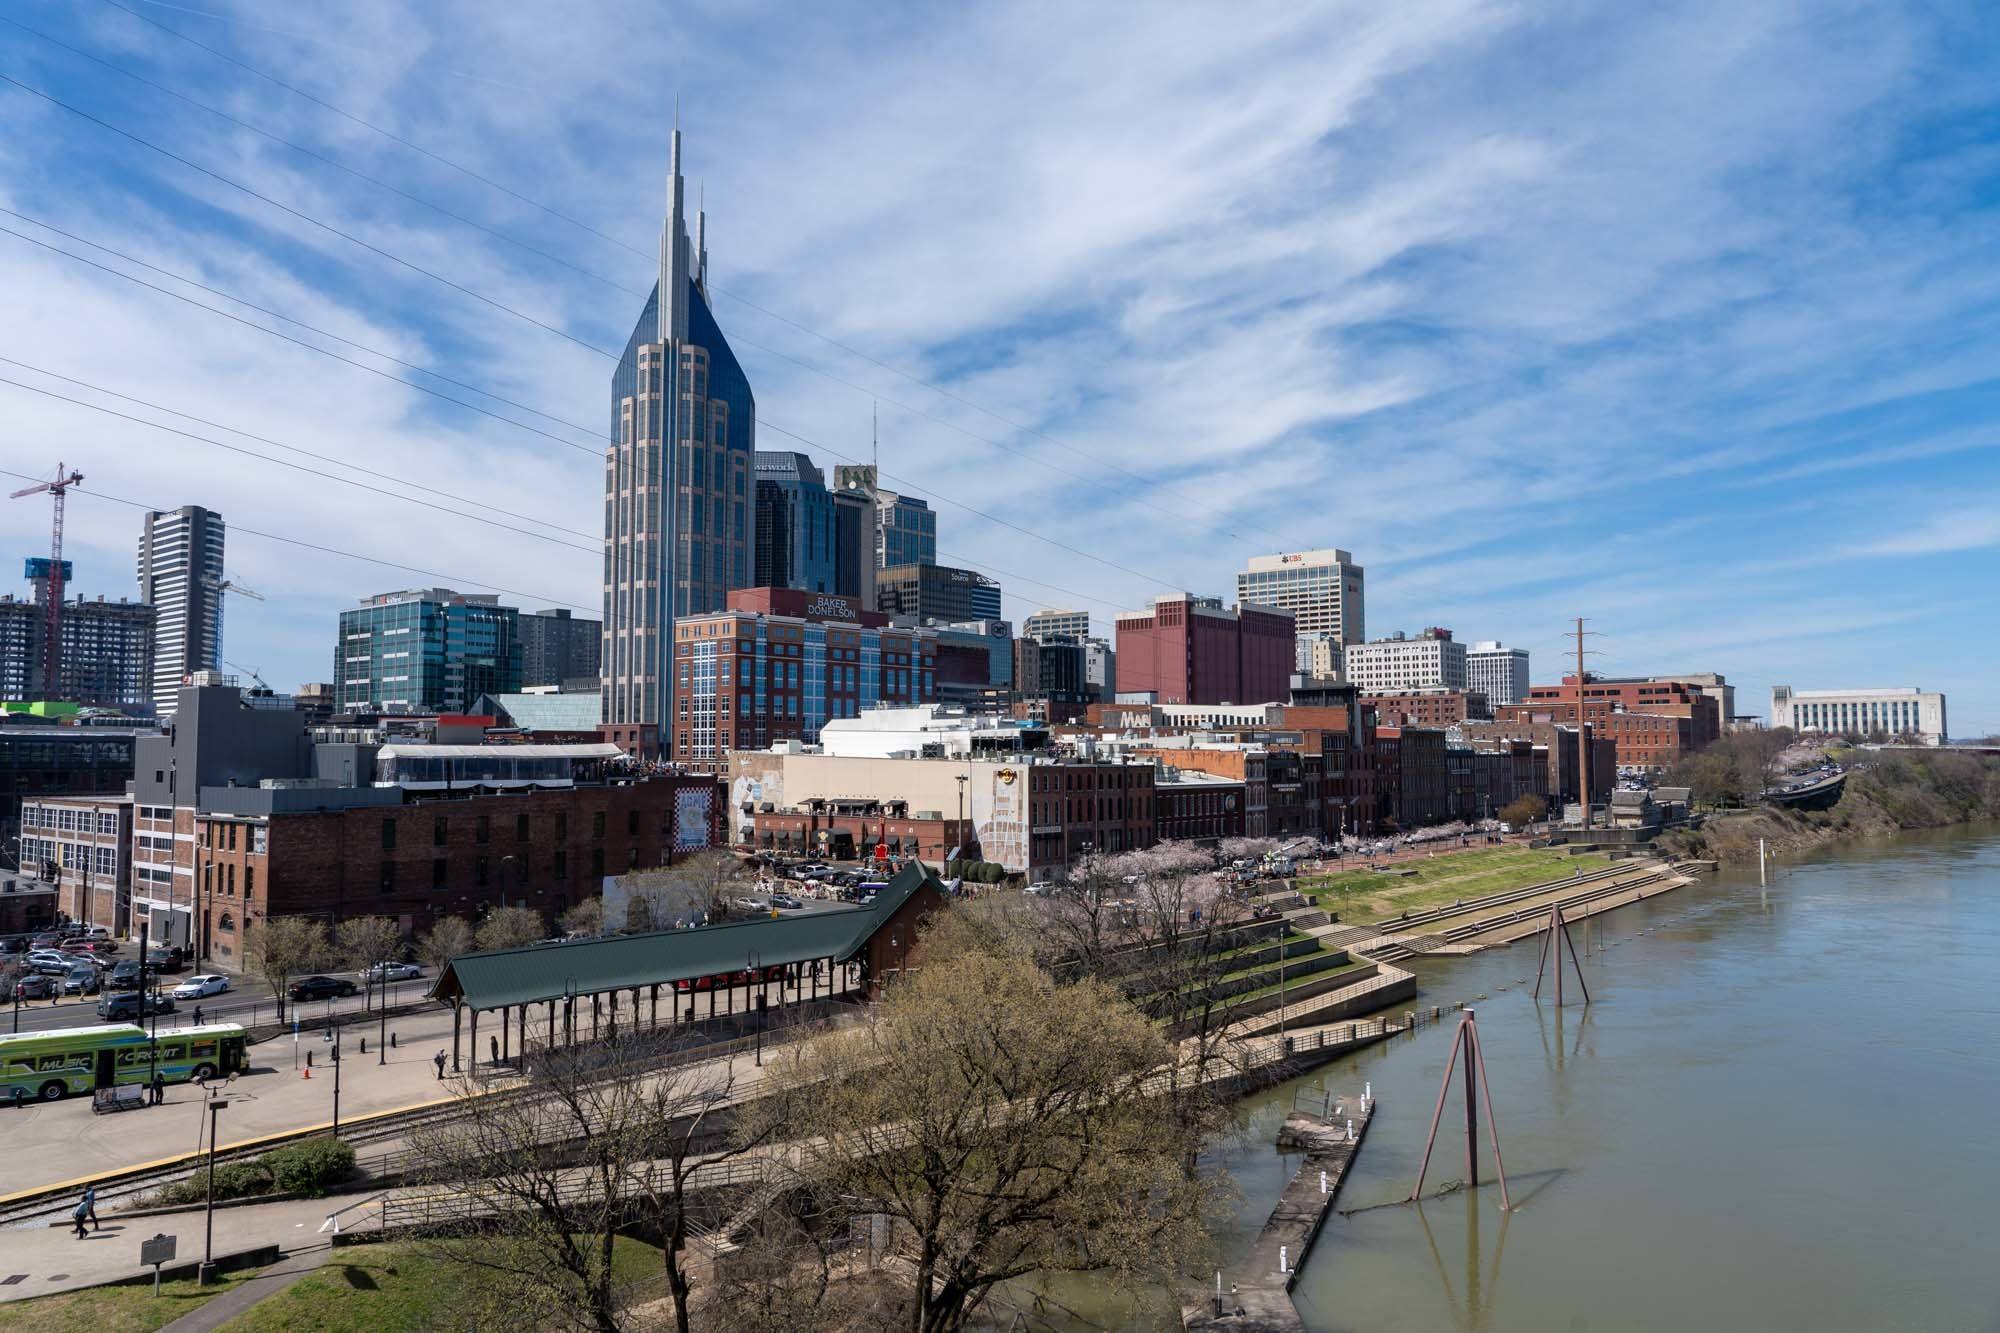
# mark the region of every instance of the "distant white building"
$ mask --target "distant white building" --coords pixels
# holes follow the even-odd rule
[[[1463,691],[1468,688],[1467,650],[1465,644],[1454,641],[1448,629],[1428,628],[1414,638],[1400,632],[1388,639],[1349,645],[1344,651],[1347,681],[1364,694],[1383,694],[1427,690]]]
[[[1867,735],[1879,731],[1893,737],[1911,733],[1927,745],[1943,745],[1948,738],[1945,694],[1909,687],[1848,690],[1795,690],[1787,685],[1772,686],[1771,727],[1791,728],[1802,733]]]
[[[1466,657],[1469,688],[1484,693],[1490,705],[1515,704],[1526,699],[1530,686],[1529,654],[1526,649],[1509,648],[1496,641],[1483,641],[1474,644],[1467,652]]]
[[[1066,637],[1076,642],[1083,642],[1091,637],[1091,617],[1087,611],[1045,608],[1029,615],[1023,623],[1022,637],[1043,641],[1056,637]]]
[[[1347,550],[1330,548],[1252,557],[1246,569],[1237,574],[1237,598],[1239,605],[1257,605],[1291,612],[1298,632],[1330,631],[1341,644],[1357,643],[1364,638],[1364,572]]]

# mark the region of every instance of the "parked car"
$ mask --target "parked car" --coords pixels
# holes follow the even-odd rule
[[[414,963],[402,962],[394,962],[375,965],[368,969],[365,975],[367,980],[372,983],[390,982],[419,979],[424,975],[422,967]]]
[[[26,952],[29,946],[26,940],[20,937],[8,937],[0,940],[0,955],[12,955]]]
[[[181,971],[187,965],[187,957],[185,951],[178,947],[165,948],[151,947],[147,954],[147,964],[150,969],[163,973],[173,973]]]
[[[789,894],[781,893],[774,893],[770,898],[771,907],[792,910],[800,910],[803,906],[803,901]]]
[[[114,991],[137,990],[141,984],[140,963],[136,960],[124,960],[117,963],[106,975],[103,983],[106,989]]]
[[[198,974],[179,984],[172,992],[172,997],[177,1000],[199,999],[224,993],[230,989],[229,979],[225,976],[214,974]]]
[[[14,987],[14,995],[22,1000],[45,999],[53,998],[58,992],[59,984],[53,977],[37,973],[30,973],[19,978]]]
[[[740,911],[755,912],[763,912],[768,911],[769,905],[766,901],[752,897],[737,897],[730,900],[730,906]]]
[[[287,988],[288,997],[296,1001],[314,1000],[357,995],[360,989],[351,979],[314,975],[293,980]]]
[[[123,1021],[141,1018],[150,1014],[175,1012],[176,1006],[172,998],[159,992],[142,993],[137,991],[126,991],[101,995],[96,1007],[97,1016],[108,1021]]]
[[[86,995],[97,994],[101,987],[100,974],[97,968],[87,965],[80,965],[72,969],[63,979],[62,986],[64,994]]]

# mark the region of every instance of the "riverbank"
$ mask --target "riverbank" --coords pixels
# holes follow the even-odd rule
[[[1887,838],[1902,832],[2000,820],[2000,759],[1943,750],[1923,753],[1866,754],[1850,772],[1841,800],[1826,812],[1805,812],[1766,807],[1738,814],[1711,815],[1700,830],[1677,830],[1663,836],[1657,844],[1663,854],[1741,865],[1755,864],[1760,838],[1773,856],[1791,857],[1829,843]]]

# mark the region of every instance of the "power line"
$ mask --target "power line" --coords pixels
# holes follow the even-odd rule
[[[587,607],[538,594],[496,585],[477,579],[426,569],[254,529],[233,521],[229,524],[231,533],[245,535],[392,569],[451,584],[503,593],[529,602],[580,610],[592,615],[601,613],[602,607]],[[169,507],[112,495],[103,491],[78,489],[74,497],[101,499],[149,512],[162,512]],[[0,474],[32,482],[46,479],[0,467]]]
[[[506,314],[511,315],[581,347],[616,360],[618,355],[588,342],[565,331],[401,257],[363,239],[283,203],[247,185],[192,161],[5,73],[0,73],[0,81],[14,86],[69,113],[273,207],[305,223],[347,241],[389,261],[442,284]]]
[[[571,441],[420,384],[198,301],[34,237],[0,225],[0,234],[10,235],[64,257],[300,347],[411,388],[546,439],[595,455],[603,451]],[[591,428],[547,414],[355,341],[249,303],[230,294],[73,235],[35,219],[26,218],[32,223],[133,263],[272,316],[373,355],[467,389],[582,432]],[[0,205],[0,213],[22,218],[26,216]]]
[[[579,346],[615,361],[619,359],[618,354],[584,341],[515,309],[393,254],[370,243],[290,207],[262,193],[202,166],[173,152],[88,113],[1,72],[0,79],[79,117],[209,177],[262,201],[333,235],[339,236],[367,250],[493,307],[553,333]],[[963,502],[951,500],[954,505],[1025,535],[1045,542],[1060,549],[1119,571],[1164,586],[1177,586],[1183,581],[1172,579],[1161,580],[1157,576],[1145,574],[1011,522],[999,519]],[[770,428],[815,448],[825,448],[807,437],[765,421]],[[936,492],[927,492],[942,500],[947,498]],[[582,450],[583,446],[571,444],[570,447]],[[267,330],[282,338],[287,336]],[[107,4],[116,0],[105,0]]]
[[[269,141],[509,245],[628,295],[643,299],[647,292],[576,264],[538,246],[481,223],[458,212],[270,131],[1,14],[1,21],[91,63],[139,83]],[[1100,479],[1056,465],[1029,451],[986,436],[933,413],[886,396],[830,370],[738,334],[732,343],[756,350],[861,393],[869,394],[907,413],[1086,485],[1101,485]],[[965,405],[985,412],[966,398],[904,372],[744,298],[713,289],[735,301]],[[1133,495],[1133,501],[1168,516],[1196,522],[1195,517],[1164,506],[1142,495]],[[990,412],[985,413],[1021,432],[1041,434]],[[1142,481],[1146,479],[1108,462],[1105,467]]]
[[[325,472],[176,428],[15,380],[0,376],[0,384],[9,386],[208,445],[390,498],[572,549],[599,555],[602,548],[581,546],[544,533],[517,527],[329,472]]]
[[[534,523],[589,540],[600,540],[597,534],[567,528],[546,520],[468,499],[455,493],[358,466],[341,459],[303,449],[260,435],[113,390],[101,385],[61,374],[45,368],[0,355],[0,362],[137,405],[334,465],[366,471],[402,486],[466,503],[504,516]]]
[[[655,257],[647,251],[538,201],[453,160],[409,140],[281,79],[146,15],[140,13],[115,0],[104,0],[107,4],[165,33],[202,50],[229,64],[306,100],[328,111],[436,162],[490,187],[509,197],[557,219],[568,223],[611,244],[641,257],[650,258]],[[1154,480],[1064,441],[1044,431],[1015,421],[941,385],[906,371],[830,336],[819,332],[800,322],[778,313],[750,299],[721,288],[713,288],[717,293],[804,333],[893,374],[911,383],[918,385],[978,412],[1018,432],[1029,435],[1084,458],[1136,481],[1149,485],[1159,485]],[[996,447],[1005,447],[954,424],[940,420],[909,406],[897,403],[900,409],[922,416]],[[512,239],[478,224],[462,218],[457,219],[506,241]],[[1212,513],[1222,512],[1214,506],[1203,505],[1196,497],[1183,496],[1194,502],[1198,508],[1206,508]],[[420,203],[426,202],[390,186],[383,186]],[[253,127],[245,126],[280,143],[286,142]],[[815,367],[807,367],[836,380],[840,378]],[[586,270],[577,270],[602,281],[610,281]],[[456,218],[458,216],[436,205],[427,205]],[[1042,465],[1060,472],[1045,460],[1033,459]],[[1238,538],[1236,532],[1224,530],[1229,537]],[[524,244],[523,248],[532,250],[536,253],[544,253]],[[197,105],[179,93],[173,95]],[[1168,487],[1161,487],[1162,490],[1173,491]],[[773,349],[761,348],[759,350],[771,351]],[[116,70],[117,66],[105,66]],[[565,261],[556,260],[568,266]],[[302,148],[301,152],[311,152]],[[219,116],[225,113],[216,112]],[[774,355],[785,355],[773,352]]]

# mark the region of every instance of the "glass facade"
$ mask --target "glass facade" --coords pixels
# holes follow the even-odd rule
[[[690,239],[684,221],[679,131],[674,131],[669,208],[661,237],[659,277],[641,313],[611,383],[611,430],[605,465],[602,716],[605,723],[665,726],[677,619],[720,609],[729,590],[750,585],[755,573],[754,394],[706,300],[703,221]]]
[[[877,491],[877,505],[879,526],[877,568],[919,564],[936,564],[937,548],[936,515],[923,500],[886,491]]]
[[[500,605],[495,595],[460,595],[446,588],[384,594],[341,614],[335,660],[335,689],[337,710],[423,713],[464,712],[481,694],[518,692],[522,682],[522,652],[518,631],[519,609]]]
[[[801,452],[756,452],[756,539],[754,587],[784,587],[824,593],[838,593],[837,555],[839,539],[833,501],[819,469]]]

